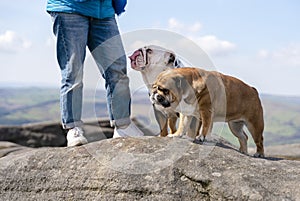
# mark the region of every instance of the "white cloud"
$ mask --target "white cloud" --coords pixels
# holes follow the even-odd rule
[[[48,37],[45,42],[45,46],[48,47],[52,47],[50,48],[55,47],[56,42],[56,39],[53,35],[52,37]]]
[[[202,27],[202,24],[200,22],[196,22],[190,25],[185,24],[181,22],[174,18],[170,18],[168,21],[168,25],[167,28],[173,31],[178,32],[184,32],[195,33],[200,31]]]
[[[201,27],[202,29],[202,24],[198,22],[195,22],[194,24],[189,27],[189,31],[192,32],[196,32],[200,31]]]
[[[128,50],[125,51],[129,51],[136,50],[145,46],[152,45],[162,46],[166,46],[167,45],[158,40],[153,40],[147,41],[137,40],[130,45]]]
[[[273,57],[278,60],[282,61],[287,62],[291,65],[296,66],[300,66],[300,44],[292,44],[285,47],[273,53]]]
[[[258,55],[259,58],[265,58],[269,57],[269,51],[268,51],[264,49],[260,50],[259,50],[257,55]]]
[[[200,46],[201,50],[202,49],[210,55],[213,56],[223,56],[228,54],[232,52],[236,49],[236,45],[233,43],[226,40],[222,40],[217,37],[218,36],[211,35],[199,36],[199,31],[201,31],[202,27],[201,23],[197,21],[189,25],[190,24],[185,24],[181,22],[174,18],[169,18],[167,28],[172,31],[183,34],[184,35],[189,34],[186,36]]]
[[[31,42],[23,38],[13,31],[7,30],[4,34],[0,35],[0,51],[11,53],[13,53],[19,51],[23,49],[26,49],[31,47]]]
[[[300,67],[300,44],[290,44],[286,46],[276,50],[270,51],[262,49],[263,50],[259,50],[258,54],[257,54],[260,59],[263,59],[267,61],[271,61],[277,64],[284,66],[295,66]]]
[[[184,26],[184,25],[174,18],[170,18],[168,21],[168,28],[174,30],[181,30]]]
[[[197,43],[200,47],[210,55],[219,56],[227,55],[228,54],[232,52],[236,49],[236,45],[228,41],[219,39],[216,36],[212,35],[205,35],[207,36],[199,37],[191,37],[191,39]]]

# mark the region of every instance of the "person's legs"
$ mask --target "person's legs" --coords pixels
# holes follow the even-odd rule
[[[80,15],[75,14],[59,13],[51,13],[54,21],[53,27],[53,31],[57,38],[57,59],[60,67],[61,73],[61,91],[60,95],[62,124],[64,129],[69,129],[78,126],[82,125],[81,117],[82,109],[82,91],[83,85],[82,81],[83,77],[83,65],[85,57],[89,24],[88,18]]]
[[[119,32],[117,24],[114,17],[103,19],[91,19],[90,24],[90,29],[88,42],[88,46],[98,66],[100,71],[106,82],[105,85],[107,92],[107,101],[108,109],[111,121],[111,125],[115,127],[114,137],[135,136],[140,136],[144,134],[130,121],[131,101],[129,86],[129,80],[126,67],[127,66],[126,57],[121,38]]]
[[[61,85],[60,100],[62,125],[64,129],[68,129],[67,140],[69,146],[75,146],[85,144],[89,141],[83,136],[83,131],[80,127],[82,124],[81,118],[82,110],[82,91],[83,85],[82,81],[83,77],[83,67],[86,51],[87,39],[89,23],[88,18],[77,14],[57,13],[52,13],[53,21],[53,31],[57,39],[57,58],[61,72]]]
[[[93,19],[91,20],[88,44],[88,46],[98,66],[100,71],[106,82],[105,85],[107,92],[107,99],[108,109],[112,125],[118,126],[129,125],[130,123],[130,99],[129,80],[126,74],[126,57],[121,38],[120,37],[118,28],[114,17],[110,18],[100,19]]]

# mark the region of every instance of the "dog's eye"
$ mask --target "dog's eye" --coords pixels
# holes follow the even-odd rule
[[[162,93],[166,95],[169,94],[169,90],[161,87],[158,87],[158,90],[164,92]]]
[[[152,54],[153,50],[152,52],[152,49],[146,49],[146,51],[148,54]]]
[[[168,89],[164,89],[163,92],[165,95],[169,94],[169,90]]]

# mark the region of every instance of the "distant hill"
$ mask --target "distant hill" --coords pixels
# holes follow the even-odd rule
[[[59,89],[49,88],[0,88],[0,125],[18,125],[30,123],[34,123],[48,121],[56,121],[60,119],[59,104]],[[289,97],[268,95],[262,94],[261,97],[264,109],[265,125],[264,137],[266,145],[274,145],[283,144],[300,143],[300,97]],[[152,106],[146,93],[134,93],[132,96],[132,115],[149,129],[154,130],[154,134],[159,132],[152,110]],[[105,91],[85,90],[84,94],[83,119],[107,117],[108,115],[106,107]],[[238,144],[237,140],[230,132],[226,126],[221,125],[222,129],[218,134],[235,144]],[[218,124],[216,128],[221,127]],[[219,128],[214,130],[220,131]],[[253,145],[254,142],[249,143]],[[250,141],[252,140],[250,136]]]
[[[264,130],[264,141],[267,146],[272,145],[291,144],[300,142],[300,97],[290,97],[270,95],[263,94],[260,95],[262,102],[264,110],[265,129]],[[228,140],[234,144],[238,145],[237,139],[230,133],[229,128],[225,126],[221,135]],[[249,139],[250,145],[254,146],[254,143],[251,137]],[[248,137],[251,136],[248,131]]]
[[[60,119],[59,100],[59,89],[49,88],[35,88],[0,88],[0,125],[19,125],[28,123],[32,123],[48,121],[56,121]],[[101,115],[107,115],[105,96],[105,92],[103,91],[95,93],[95,92],[91,90],[89,91],[85,91],[84,95],[83,118],[89,118]],[[99,94],[103,94],[103,98],[98,100]]]
[[[283,97],[279,96],[263,95],[262,98],[265,111],[265,119],[266,123],[265,130],[265,135],[268,140],[269,144],[283,144],[282,142],[288,141],[290,143],[296,143],[300,142],[300,97]]]

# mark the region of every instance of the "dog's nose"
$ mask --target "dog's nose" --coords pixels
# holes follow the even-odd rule
[[[158,94],[157,94],[156,98],[158,102],[163,102],[165,100],[163,96]]]

